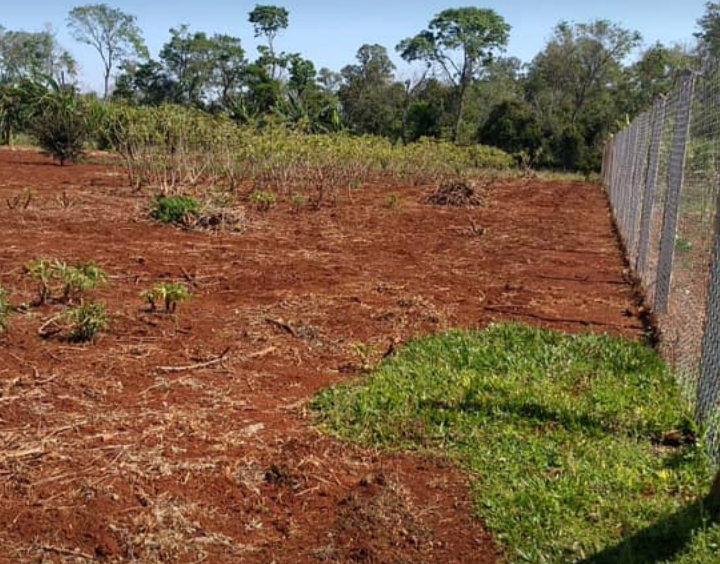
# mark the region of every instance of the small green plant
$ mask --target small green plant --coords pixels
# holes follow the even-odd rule
[[[250,201],[258,211],[265,212],[272,208],[276,204],[277,198],[274,192],[267,190],[254,190],[250,196]]]
[[[7,297],[7,293],[4,288],[0,285],[0,333],[4,332],[7,327],[7,318],[10,312],[10,305]]]
[[[190,298],[191,294],[187,287],[181,283],[164,283],[156,285],[152,290],[147,291],[142,294],[149,304],[152,311],[156,310],[159,303],[164,304],[164,310],[169,313],[175,311],[178,303],[186,300]]]
[[[68,340],[72,342],[86,342],[94,340],[97,334],[107,328],[108,322],[105,305],[103,304],[88,304],[66,311],[63,315],[63,320],[69,324],[68,336]]]
[[[677,237],[675,247],[678,252],[687,252],[691,251],[693,247],[692,243],[688,240],[680,237]]]
[[[54,291],[61,290],[61,295],[59,299],[67,303],[79,300],[82,293],[96,288],[107,283],[107,274],[95,264],[91,262],[75,266],[71,266],[59,260],[36,259],[26,264],[25,269],[33,280],[38,282],[39,304],[44,304],[51,298]]]
[[[390,193],[387,198],[386,205],[388,209],[395,210],[399,208],[401,201],[400,196],[396,193]]]
[[[25,271],[29,274],[30,278],[38,283],[38,303],[41,305],[47,301],[51,294],[51,282],[54,277],[55,267],[56,261],[52,261],[47,259],[36,259],[29,262],[25,266]]]
[[[150,215],[155,219],[165,224],[171,224],[186,225],[190,224],[199,216],[200,208],[199,202],[195,198],[183,196],[161,196],[156,198]]]
[[[107,283],[107,276],[105,272],[92,262],[75,266],[68,266],[64,263],[57,262],[55,266],[63,287],[63,301],[70,303],[80,298],[80,294],[98,287]]]
[[[294,194],[291,199],[291,203],[296,212],[301,208],[307,204],[307,198],[301,194]]]

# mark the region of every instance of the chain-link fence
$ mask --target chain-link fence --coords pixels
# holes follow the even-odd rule
[[[720,464],[720,213],[718,206],[720,178],[720,68],[683,75],[674,91],[636,119],[607,145],[604,158],[603,179],[610,198],[617,225],[626,248],[629,262],[644,289],[648,305],[653,308],[661,334],[660,352],[675,367],[683,394],[694,406],[697,420],[709,429],[710,452]]]

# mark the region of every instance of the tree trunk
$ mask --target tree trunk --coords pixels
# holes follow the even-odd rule
[[[459,86],[457,107],[453,132],[453,142],[458,143],[464,110],[465,97],[468,85],[464,77]]]

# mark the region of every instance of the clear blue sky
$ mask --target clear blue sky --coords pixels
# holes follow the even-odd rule
[[[555,24],[562,19],[574,22],[583,22],[598,18],[608,19],[641,32],[647,45],[659,41],[666,43],[690,43],[698,19],[704,12],[705,0],[606,0],[595,2],[584,0],[486,0],[480,3],[460,1],[367,0],[347,2],[323,0],[263,0],[257,1],[203,0],[109,0],[108,3],[136,16],[153,57],[169,37],[168,30],[185,22],[192,30],[224,33],[241,37],[250,57],[254,56],[256,43],[247,15],[257,3],[283,5],[290,11],[290,27],[275,42],[279,50],[299,52],[316,63],[318,68],[325,66],[335,70],[353,62],[356,51],[364,43],[378,43],[387,47],[392,54],[398,41],[423,29],[435,14],[446,8],[471,5],[494,9],[513,26],[507,54],[528,62],[543,48]],[[53,26],[62,45],[71,51],[81,64],[81,84],[86,88],[100,89],[101,69],[98,56],[89,47],[76,43],[68,36],[65,21],[71,7],[96,2],[79,0],[0,0],[0,24],[8,29],[38,31],[47,23]],[[412,73],[405,65],[398,65],[400,73]]]

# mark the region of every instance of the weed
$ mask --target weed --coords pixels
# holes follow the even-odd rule
[[[709,489],[711,478],[704,449],[695,443],[696,433],[689,410],[683,403],[671,374],[654,352],[638,344],[602,336],[568,335],[516,325],[495,325],[482,332],[454,332],[415,341],[385,361],[364,383],[339,386],[318,395],[313,403],[323,427],[341,437],[369,445],[413,449],[450,454],[467,467],[476,478],[474,493],[477,508],[512,562],[635,564],[651,562],[711,564],[717,561],[716,547],[720,539],[720,526],[709,519],[702,497]],[[664,438],[671,435],[679,438],[673,447]]]
[[[391,210],[395,210],[399,208],[401,203],[401,197],[396,193],[392,193],[388,195],[386,202],[386,207]]]
[[[307,204],[307,198],[300,194],[294,194],[291,199],[291,203],[295,211],[298,211]]]
[[[178,303],[186,300],[190,298],[191,294],[187,287],[181,283],[164,283],[156,285],[152,290],[147,291],[142,294],[149,304],[152,311],[156,311],[158,303],[164,304],[164,310],[168,313],[175,311]]]
[[[170,224],[187,225],[193,223],[199,214],[199,203],[195,198],[183,196],[165,196],[161,195],[156,198],[150,215],[155,219],[165,224]]]
[[[679,236],[676,240],[675,247],[678,252],[687,252],[691,251],[693,247],[692,242]]]
[[[250,201],[258,211],[265,212],[269,211],[276,203],[277,199],[276,195],[274,192],[267,190],[254,190],[250,195]]]
[[[92,341],[100,331],[105,330],[108,325],[108,321],[106,313],[106,307],[102,304],[89,304],[66,311],[63,315],[63,319],[70,325],[68,331],[68,340],[75,342],[85,342]]]
[[[7,328],[7,319],[9,315],[11,308],[8,300],[7,293],[4,288],[0,285],[0,333],[4,332]]]

